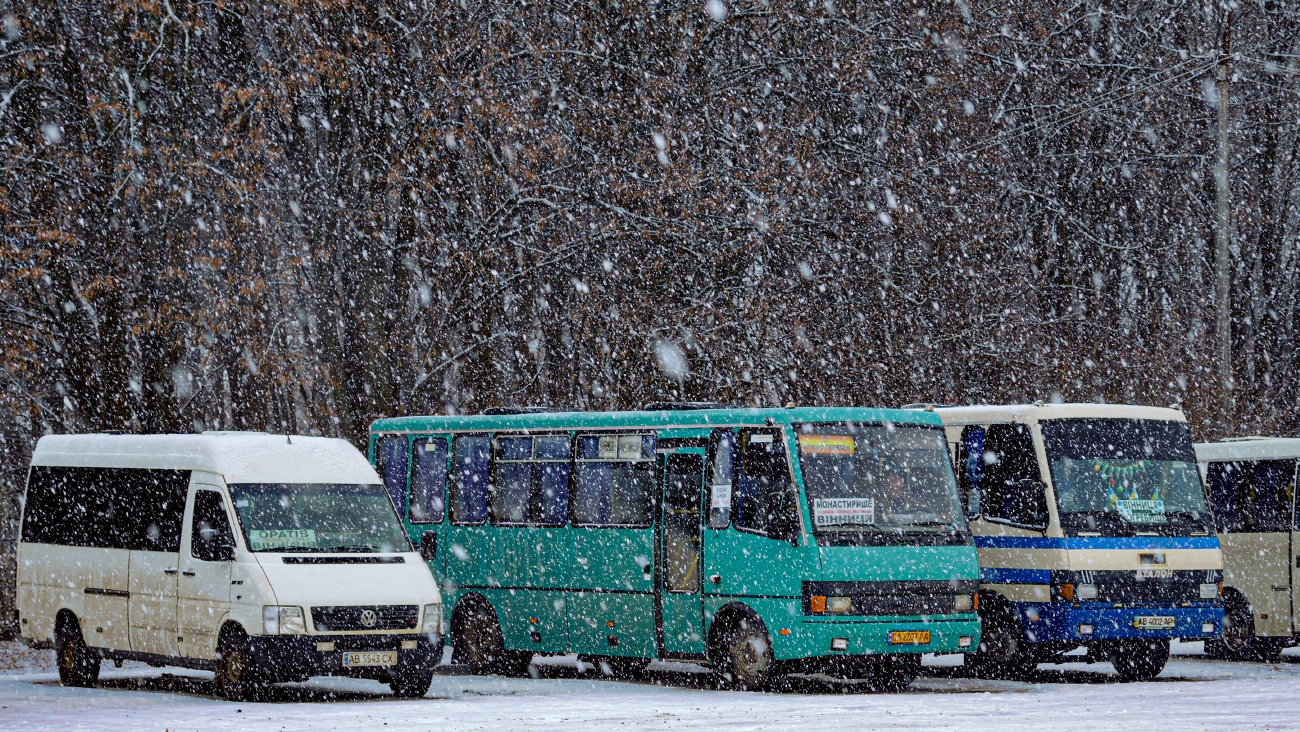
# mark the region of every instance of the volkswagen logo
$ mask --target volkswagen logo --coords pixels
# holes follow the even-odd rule
[[[366,628],[373,628],[378,621],[377,613],[373,610],[369,609],[365,609],[361,611],[359,620],[361,625]]]

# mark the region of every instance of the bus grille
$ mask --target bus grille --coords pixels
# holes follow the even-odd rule
[[[388,606],[334,606],[312,607],[311,612],[314,628],[321,632],[392,630],[408,630],[415,629],[418,621],[419,607],[415,605],[392,605]]]

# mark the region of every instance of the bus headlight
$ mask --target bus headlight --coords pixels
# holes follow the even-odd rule
[[[442,604],[430,604],[424,606],[424,617],[422,631],[424,634],[432,636],[441,634],[442,618]]]
[[[1214,600],[1219,598],[1219,583],[1203,583],[1199,585],[1199,598],[1205,600]]]
[[[1076,598],[1081,601],[1095,600],[1098,595],[1096,584],[1080,584],[1076,586]]]
[[[851,614],[852,610],[852,597],[833,596],[826,599],[826,612],[830,614]]]
[[[971,612],[974,608],[974,600],[972,595],[955,595],[954,600],[953,610],[958,613]]]
[[[263,630],[266,635],[294,635],[306,633],[304,614],[301,607],[293,606],[264,606],[262,614]]]

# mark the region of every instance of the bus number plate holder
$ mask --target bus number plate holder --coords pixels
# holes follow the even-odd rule
[[[891,631],[889,634],[889,643],[892,645],[928,645],[931,641],[931,631]]]
[[[1134,619],[1133,623],[1134,629],[1145,630],[1166,630],[1173,629],[1176,625],[1176,618],[1173,616],[1139,616]]]
[[[398,655],[396,651],[368,651],[366,652],[343,652],[342,667],[347,668],[373,666],[392,666],[398,663]]]

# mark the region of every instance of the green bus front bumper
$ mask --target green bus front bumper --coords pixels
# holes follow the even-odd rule
[[[974,652],[980,641],[980,623],[976,614],[931,616],[923,620],[915,617],[885,618],[858,618],[804,617],[785,628],[790,634],[784,635],[777,629],[773,631],[774,651],[778,659],[814,658],[909,653],[957,653]],[[900,633],[916,632],[922,635],[916,642],[896,643],[890,641]],[[921,642],[927,632],[929,643]]]

